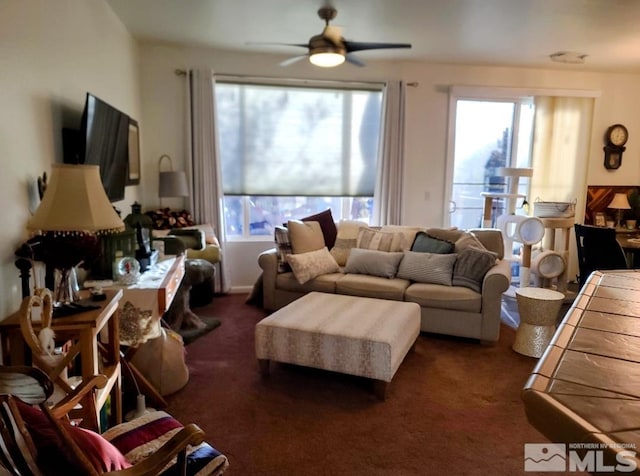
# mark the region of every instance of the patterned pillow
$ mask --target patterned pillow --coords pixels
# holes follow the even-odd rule
[[[133,420],[113,427],[102,434],[105,439],[109,441],[124,454],[128,461],[135,464],[143,460],[152,454],[175,434],[183,428],[182,424],[163,411],[155,411],[144,415]],[[201,445],[187,447],[187,474],[193,475],[197,474],[220,475],[229,467],[227,457],[204,441]],[[168,466],[175,465],[175,459]]]
[[[294,275],[299,284],[303,284],[321,275],[340,271],[339,267],[335,260],[326,247],[323,247],[322,249],[304,253],[294,254],[287,255],[287,260],[292,269]]]
[[[276,246],[276,251],[278,271],[279,273],[291,271],[291,269],[287,261],[287,256],[292,253],[292,248],[287,227],[280,226],[276,226],[274,229],[274,238]]]
[[[478,248],[468,247],[457,253],[458,258],[454,266],[452,284],[455,286],[463,286],[471,289],[477,292],[481,292],[482,283],[485,275],[496,263],[496,254],[490,251],[477,249]]]
[[[448,286],[452,286],[452,279],[454,266],[457,256],[456,254],[444,254],[421,252],[405,251],[399,267],[397,277],[421,283],[439,284]]]
[[[346,263],[351,249],[356,247],[358,232],[361,228],[368,226],[365,222],[350,220],[343,220],[339,222],[337,235],[335,243],[331,250],[331,254],[340,266],[344,266]]]
[[[411,247],[411,251],[418,252],[423,252],[445,254],[452,253],[454,250],[454,243],[433,237],[425,232],[418,232],[416,235]]]
[[[403,258],[402,252],[388,252],[358,248],[351,249],[351,251],[344,270],[345,273],[363,274],[388,278],[394,278],[397,272],[399,263]]]
[[[385,252],[393,251],[392,246],[394,239],[394,233],[384,232],[370,228],[361,228],[358,232],[356,243],[357,248],[370,249],[368,250],[387,251]]]

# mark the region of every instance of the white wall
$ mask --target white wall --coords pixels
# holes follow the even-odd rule
[[[1,0],[0,5],[0,159],[2,164],[0,176],[0,201],[3,207],[3,224],[0,231],[0,319],[19,307],[21,293],[18,271],[14,264],[14,252],[27,237],[26,223],[34,204],[31,198],[37,177],[46,171],[50,175],[52,162],[62,162],[62,127],[79,128],[86,92],[90,91],[137,120],[141,115],[139,84],[138,47],[120,21],[103,0]],[[129,205],[138,198],[138,187],[127,187],[125,200],[114,204],[123,210],[123,217],[130,212]]]
[[[637,185],[640,181],[640,93],[640,75],[578,72],[567,68],[556,70],[446,65],[411,62],[388,62],[372,63],[363,69],[347,65],[324,71],[301,61],[285,69],[276,65],[283,57],[147,44],[141,47],[144,135],[148,156],[155,161],[163,152],[173,156],[175,168],[184,168],[183,156],[184,130],[184,77],[174,75],[175,68],[208,67],[221,74],[359,80],[372,81],[395,79],[419,83],[418,87],[407,89],[406,161],[403,224],[438,226],[443,223],[443,204],[448,111],[448,88],[453,85],[590,90],[601,91],[594,112],[593,129],[588,168],[588,185]],[[227,261],[230,265],[233,286],[248,287],[259,273],[257,253],[272,246],[271,241],[260,243],[231,243],[227,245]],[[603,135],[606,128],[617,121],[626,124],[630,133],[622,167],[616,171],[607,171],[603,165]],[[157,183],[145,183],[144,203],[157,203]],[[157,164],[152,163],[146,168],[148,177],[156,177]],[[148,171],[155,166],[155,172]]]

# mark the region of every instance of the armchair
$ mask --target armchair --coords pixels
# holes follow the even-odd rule
[[[194,424],[183,426],[169,415],[163,412],[153,412],[130,422],[118,425],[101,435],[72,425],[60,407],[50,409],[46,403],[53,390],[53,382],[38,368],[18,366],[0,366],[0,459],[0,463],[11,475],[113,474],[138,476],[160,474],[168,468],[172,474],[198,474],[221,475],[228,466],[227,458],[205,442],[205,433]],[[74,403],[72,397],[65,404],[65,408]]]

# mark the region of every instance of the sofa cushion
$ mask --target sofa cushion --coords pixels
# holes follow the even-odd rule
[[[314,291],[329,293],[336,293],[336,282],[344,276],[341,272],[325,274],[321,275],[302,284],[299,283],[292,271],[278,274],[276,278],[276,288],[280,290],[301,293],[306,293]]]
[[[351,249],[356,247],[359,228],[368,227],[365,222],[350,220],[341,220],[338,225],[337,235],[335,243],[331,249],[331,253],[334,257],[340,266],[344,266],[347,260]]]
[[[440,253],[443,254],[452,253],[454,250],[455,244],[449,241],[440,239],[432,236],[424,232],[418,232],[416,234],[410,250],[416,252]]]
[[[356,296],[395,300],[403,301],[404,293],[410,283],[408,280],[393,278],[392,279],[375,276],[360,274],[346,274],[340,279],[336,281],[336,293]]]
[[[290,271],[291,269],[287,261],[287,256],[293,253],[289,235],[288,228],[281,226],[276,226],[274,229],[274,239],[276,246],[276,254],[277,258],[278,272],[283,272]]]
[[[338,265],[335,260],[326,247],[321,248],[323,249],[297,254],[291,254],[287,256],[287,261],[291,267],[293,273],[300,284],[302,284],[320,275],[337,272],[340,270]]]
[[[289,231],[289,238],[291,242],[292,250],[293,254],[304,253],[319,250],[325,246],[324,239],[319,223],[314,221],[303,222],[299,220],[289,220],[287,223],[287,227]]]
[[[483,249],[478,249],[473,247],[469,247],[457,253],[458,258],[454,266],[452,282],[454,286],[462,286],[467,287],[477,292],[481,292],[482,284],[485,275],[496,263],[496,254],[490,251]]]
[[[365,249],[355,248],[351,251],[344,269],[344,273],[353,273],[392,278],[396,275],[399,264],[403,257],[403,253],[397,252],[388,252]]]
[[[397,277],[421,283],[426,283],[441,284],[447,286],[451,286],[454,266],[457,256],[456,254],[445,254],[405,251],[398,268]]]
[[[412,283],[406,290],[404,294],[404,300],[417,303],[421,306],[427,308],[454,310],[466,312],[477,313],[481,312],[482,300],[482,295],[468,288],[460,286],[446,286],[434,284],[418,283]]]
[[[337,228],[330,209],[324,211],[301,219],[303,221],[316,221],[319,223],[324,239],[325,245],[329,250],[334,246],[337,234]]]

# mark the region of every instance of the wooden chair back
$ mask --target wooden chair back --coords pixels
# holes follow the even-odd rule
[[[75,351],[60,355],[54,355],[53,351],[55,334],[51,329],[53,314],[53,301],[51,293],[48,289],[42,288],[35,291],[34,295],[28,296],[23,299],[20,310],[20,327],[25,342],[31,350],[32,360],[35,366],[45,372],[47,376],[59,390],[55,392],[51,403],[57,403],[67,395],[71,394],[75,391],[66,379],[67,369],[76,354]],[[91,430],[98,431],[100,427],[95,406],[95,399],[92,393],[88,392],[80,402],[81,409],[73,410],[73,416],[83,420],[82,426]],[[34,309],[39,312],[39,322],[34,327],[33,316]]]

